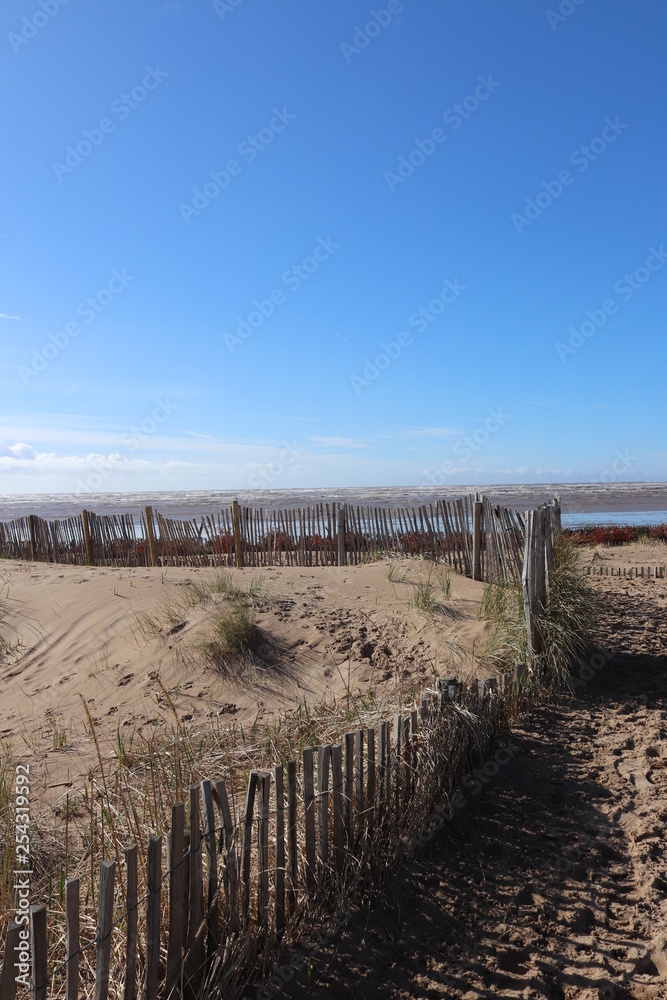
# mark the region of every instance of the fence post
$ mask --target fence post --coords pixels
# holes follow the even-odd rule
[[[288,788],[287,792],[288,808],[287,836],[288,842],[288,878],[287,911],[290,916],[294,914],[296,909],[297,859],[297,793],[296,770],[296,760],[288,761],[287,770],[287,778]]]
[[[316,851],[315,818],[314,787],[313,766],[313,749],[303,749],[303,777],[306,854],[306,878],[308,892],[312,892],[315,887]]]
[[[274,771],[276,810],[276,835],[275,858],[275,920],[276,932],[279,937],[283,934],[285,922],[285,827],[283,765],[276,765]]]
[[[374,829],[376,786],[376,768],[375,745],[375,729],[371,727],[367,729],[366,737],[367,739],[367,786],[366,805],[367,831],[368,839],[372,840]]]
[[[393,738],[393,743],[390,752],[393,758],[393,762],[390,769],[393,771],[394,779],[394,813],[398,818],[400,807],[400,787],[401,773],[402,745],[402,719],[400,714],[394,715]]]
[[[240,517],[238,500],[234,499],[232,503],[232,515],[234,539],[236,560],[236,567],[244,567],[244,560],[242,543],[240,525]]]
[[[79,928],[79,879],[70,878],[66,880],[65,886],[66,906],[66,938],[67,960],[67,973],[66,994],[67,1000],[78,1000],[79,966],[79,949],[80,945]]]
[[[525,522],[525,537],[524,560],[522,575],[522,581],[529,653],[533,656],[540,653],[540,639],[537,621],[539,609],[540,578],[544,578],[545,572],[545,557],[543,548],[540,555],[540,547],[538,542],[539,532],[539,512],[535,510],[526,511]]]
[[[100,867],[99,910],[97,938],[97,954],[95,1000],[107,1000],[108,994],[109,968],[111,945],[111,936],[113,924],[114,885],[115,877],[115,861],[102,861]]]
[[[339,506],[337,513],[338,556],[338,565],[342,566],[346,565],[346,556],[345,535],[346,527],[345,510],[344,506]]]
[[[165,997],[168,1000],[178,985],[180,978],[186,934],[186,918],[183,905],[184,901],[183,879],[184,875],[184,804],[180,802],[173,805],[172,809],[169,858],[169,931],[166,976]]]
[[[354,842],[354,771],[355,749],[355,733],[347,733],[345,737],[344,779],[345,787],[344,812],[348,848],[351,852]]]
[[[37,561],[36,544],[35,516],[33,515],[29,515],[29,525],[30,543],[31,561]]]
[[[127,879],[126,907],[127,911],[127,937],[126,972],[124,990],[124,1000],[136,1000],[136,956],[138,915],[137,908],[138,882],[137,859],[137,848],[135,844],[125,849],[125,856]],[[76,1000],[76,998],[68,996],[67,1000]],[[77,887],[77,901],[78,899],[78,885]]]
[[[0,979],[0,1000],[15,1000],[16,990],[16,982],[19,954],[18,950],[20,925],[12,920],[9,925],[6,937],[5,950],[2,971],[2,975]],[[28,972],[27,963],[24,971]]]
[[[343,809],[343,782],[342,747],[339,743],[331,747],[332,769],[333,809],[334,835],[334,859],[336,872],[341,872],[344,865],[344,849],[345,827]]]
[[[320,859],[324,868],[323,875],[325,877],[328,866],[329,845],[328,830],[329,769],[331,754],[331,745],[326,745],[318,747],[318,770],[317,774],[318,796],[318,834]]]
[[[255,769],[250,772],[247,788],[242,839],[242,913],[243,929],[247,928],[249,915],[251,846],[254,804],[258,779],[258,773]]]
[[[84,509],[82,512],[82,519],[86,553],[87,565],[93,565],[93,552],[88,515],[88,511]]]
[[[387,794],[386,769],[387,747],[386,749],[387,736],[385,724],[380,721],[378,729],[378,754],[377,773],[378,795],[378,824],[382,824],[385,808],[385,801]]]
[[[476,498],[473,505],[473,580],[479,581],[482,579],[481,566],[481,527],[482,501]]]
[[[359,834],[363,831],[364,811],[364,730],[361,728],[356,730],[355,737],[355,764],[356,768],[355,781],[355,809],[357,817],[357,833]]]
[[[185,979],[189,995],[196,996],[200,989],[204,975],[205,955],[205,943],[202,925],[204,921],[202,847],[200,821],[200,789],[198,784],[190,787],[190,831],[188,924],[187,945],[187,956],[185,972]]]
[[[210,968],[213,957],[217,951],[219,940],[218,915],[218,890],[217,857],[215,830],[215,816],[213,806],[211,781],[203,780],[200,786],[201,790],[204,828],[204,835],[208,857],[207,931],[207,968]]]
[[[148,539],[151,563],[152,566],[157,566],[157,553],[151,506],[147,506],[145,509],[145,515]]]
[[[30,919],[32,962],[32,973],[31,1000],[46,1000],[48,979],[47,968],[47,911],[45,906],[30,906]]]
[[[212,787],[212,794],[215,798],[220,809],[222,819],[226,852],[225,863],[227,878],[229,910],[229,932],[233,935],[237,935],[239,927],[238,871],[235,827],[230,808],[224,780]],[[219,844],[222,846],[222,833]]]
[[[161,879],[161,862],[162,840],[160,836],[150,835],[148,841],[147,890],[146,968],[144,994],[144,1000],[156,1000],[157,994],[160,954]]]
[[[271,774],[263,772],[259,774],[259,810],[258,845],[258,926],[262,932],[266,934],[268,923],[268,899],[269,877],[268,863],[269,849],[269,822]]]

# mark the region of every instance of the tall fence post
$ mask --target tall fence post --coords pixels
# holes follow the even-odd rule
[[[36,541],[35,520],[35,515],[29,515],[29,523],[30,545],[31,561],[37,561]]]
[[[157,551],[153,523],[152,510],[150,506],[145,507],[145,515],[151,563],[152,566],[157,566]]]
[[[338,565],[342,566],[346,565],[346,550],[345,539],[346,525],[345,510],[344,506],[339,506],[337,513],[337,525],[338,547]]]
[[[473,580],[478,581],[482,580],[481,565],[481,529],[482,501],[477,498],[477,494],[473,507]]]
[[[93,550],[89,524],[88,511],[84,509],[82,512],[82,518],[87,564],[89,565],[93,565]]]
[[[526,512],[525,519],[525,542],[522,580],[529,652],[533,657],[541,652],[541,638],[539,630],[539,619],[544,610],[546,598],[546,518],[544,509],[537,509]]]
[[[238,500],[234,499],[232,503],[232,516],[234,539],[236,562],[237,567],[244,567],[244,560],[242,543],[240,525],[240,516]]]

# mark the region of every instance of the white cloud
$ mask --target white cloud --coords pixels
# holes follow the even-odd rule
[[[5,458],[11,460],[34,460],[36,456],[34,449],[29,445],[22,442],[18,442],[11,446],[6,445],[0,438],[0,459]]]
[[[409,437],[454,437],[461,434],[462,430],[458,428],[428,427],[422,428],[414,428],[408,429],[403,432],[404,436]]]
[[[361,440],[342,437],[311,436],[310,440],[320,445],[331,447],[337,447],[363,449],[369,446]]]
[[[0,319],[5,320],[10,320],[21,321],[21,318],[17,316],[10,315],[2,313],[0,313]]]

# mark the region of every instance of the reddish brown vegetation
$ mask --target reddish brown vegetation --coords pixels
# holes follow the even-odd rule
[[[603,525],[595,525],[574,529],[565,528],[563,534],[576,544],[597,545],[595,544],[616,545],[638,541],[647,538],[657,539],[667,541],[667,524],[664,523],[656,526]]]

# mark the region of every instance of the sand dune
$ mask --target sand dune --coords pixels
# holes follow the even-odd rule
[[[450,596],[445,599],[432,564],[397,560],[341,569],[267,568],[230,570],[227,579],[246,593],[263,640],[254,664],[232,662],[220,669],[207,663],[197,647],[228,598],[217,593],[191,604],[192,586],[214,581],[214,571],[188,568],[162,570],[93,568],[5,562],[0,565],[2,637],[6,645],[0,668],[3,691],[0,736],[11,743],[22,757],[39,767],[45,798],[50,801],[97,763],[80,695],[88,702],[102,747],[108,752],[120,727],[125,734],[153,727],[157,714],[164,716],[166,705],[157,677],[171,694],[181,720],[202,724],[216,714],[243,721],[261,717],[307,700],[309,704],[364,692],[427,687],[437,676],[470,673],[474,668],[473,653],[482,649],[487,626],[476,619],[484,586],[451,573]],[[412,606],[418,584],[429,581],[442,607],[434,616]],[[143,613],[152,616],[160,626],[159,635],[142,635],[139,618]]]

